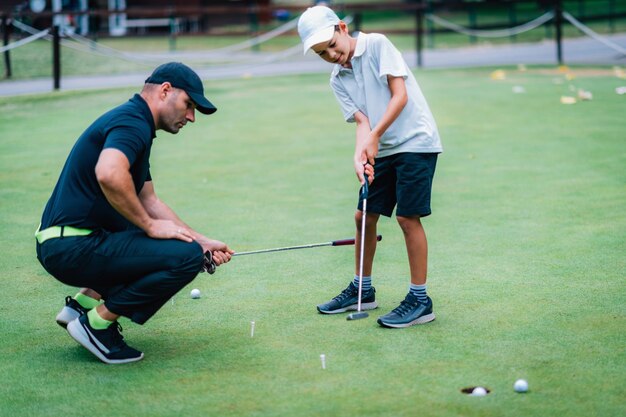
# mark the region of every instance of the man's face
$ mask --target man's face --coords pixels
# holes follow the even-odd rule
[[[176,134],[188,122],[195,122],[195,104],[184,90],[173,88],[166,90],[166,95],[160,120],[161,128],[162,129],[170,133]]]
[[[311,49],[323,59],[328,62],[341,65],[345,67],[350,65],[350,59],[352,58],[353,52],[351,49],[351,44],[345,24],[340,24],[339,29],[335,31],[332,38],[328,41],[313,45]]]

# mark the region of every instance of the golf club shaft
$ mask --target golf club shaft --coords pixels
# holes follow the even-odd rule
[[[368,179],[367,175],[364,175],[364,183],[362,189],[362,208],[361,231],[360,241],[359,272],[358,299],[357,306],[357,313],[361,313],[362,284],[363,276],[363,263],[365,241],[366,221],[367,204],[368,190]]]
[[[330,242],[318,243],[302,245],[286,247],[274,248],[257,250],[242,252],[237,252],[232,255],[234,256],[239,256],[257,254],[292,250],[301,249],[313,248],[317,247],[330,246],[338,246],[355,245],[355,238],[349,238],[347,239],[336,240]],[[381,241],[382,237],[381,235],[377,235],[377,241]]]

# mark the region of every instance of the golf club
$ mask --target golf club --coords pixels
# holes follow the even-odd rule
[[[356,313],[352,313],[347,316],[347,320],[356,320],[366,318],[370,315],[367,312],[361,311],[362,284],[363,274],[363,263],[365,240],[366,217],[368,190],[368,176],[364,174],[364,183],[361,190],[362,200],[362,209],[361,232],[360,245],[359,268],[359,279],[358,294],[357,311]]]
[[[231,256],[238,256],[258,254],[301,249],[313,248],[327,246],[340,246],[355,245],[355,238],[347,238],[347,239],[343,239],[326,242],[310,244],[294,246],[265,249],[241,252],[236,252]],[[205,259],[203,271],[212,274],[216,271],[216,266],[209,251],[205,253]],[[382,235],[377,235],[377,241],[382,241]]]
[[[327,246],[338,246],[355,245],[355,238],[349,238],[345,239],[336,240],[329,242],[318,243],[302,245],[286,247],[266,249],[257,250],[242,252],[237,252],[232,255],[234,256],[239,256],[256,254],[274,252],[301,249],[320,247]],[[377,235],[377,239],[379,242],[382,238],[381,235]]]

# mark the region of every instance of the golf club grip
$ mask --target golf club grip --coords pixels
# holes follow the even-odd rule
[[[354,238],[351,238],[347,239],[337,240],[332,242],[332,246],[336,246],[353,245],[355,244],[355,240]],[[382,239],[382,235],[377,235],[377,241],[381,241]]]
[[[363,178],[364,176],[364,182],[362,186],[361,193],[361,195],[363,199],[367,199],[368,198],[369,186],[369,182],[367,174],[364,173]]]

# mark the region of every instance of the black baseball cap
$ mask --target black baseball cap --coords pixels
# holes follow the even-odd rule
[[[184,90],[195,104],[197,109],[204,114],[213,114],[217,109],[204,95],[204,91],[202,82],[198,75],[191,68],[180,62],[169,62],[158,66],[153,72],[145,81],[145,83],[160,84],[168,82],[175,88]]]

